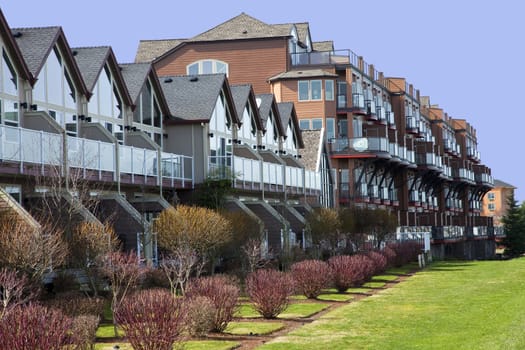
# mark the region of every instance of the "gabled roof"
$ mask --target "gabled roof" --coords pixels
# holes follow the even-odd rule
[[[91,94],[106,63],[111,71],[123,99],[123,103],[127,105],[133,105],[133,102],[127,89],[119,67],[115,56],[110,46],[102,46],[98,47],[88,47],[72,48],[73,54],[88,90]]]
[[[220,24],[213,28],[190,39],[190,41],[204,41],[248,39],[261,38],[284,37],[291,35],[288,33],[284,33],[282,28],[267,24],[242,12],[241,14],[227,21]]]
[[[503,181],[496,179],[494,179],[494,188],[499,188],[497,187],[506,188],[516,189],[516,187]]]
[[[61,27],[55,26],[53,27],[29,28],[15,28],[11,30],[21,51],[25,61],[31,73],[36,78],[45,63],[48,56],[59,36],[61,31]]]
[[[331,72],[320,69],[304,69],[302,70],[293,70],[281,73],[278,74],[268,79],[270,82],[278,80],[292,79],[315,78],[323,78],[321,77],[335,78],[339,76]]]
[[[315,51],[333,51],[334,49],[334,45],[333,41],[321,41],[319,42],[313,42],[312,44],[314,52]]]
[[[250,103],[254,114],[255,118],[256,125],[259,130],[263,130],[262,123],[252,87],[250,84],[239,84],[230,86],[231,91],[235,106],[236,111],[238,116],[241,123],[247,122],[251,122],[242,120],[244,109],[247,103]]]
[[[297,137],[297,148],[303,148],[304,146],[301,134],[301,130],[299,126],[298,119],[295,110],[293,102],[281,102],[277,103],[279,111],[279,115],[281,120],[282,127],[285,133],[286,137],[289,135],[286,135],[288,124],[291,121]]]
[[[196,76],[171,76],[159,77],[162,89],[166,98],[172,116],[174,117],[173,122],[208,122],[211,118],[221,91],[224,91],[226,102],[230,107],[230,113],[234,123],[238,122],[237,114],[235,110],[233,101],[226,76],[223,74],[205,74]]]
[[[187,39],[164,39],[162,40],[140,40],[135,59],[135,63],[150,62],[154,60],[175,47]]]
[[[280,136],[284,136],[285,132],[283,129],[282,124],[280,120],[279,110],[276,103],[274,94],[260,94],[256,95],[256,99],[260,101],[258,104],[259,114],[261,118],[263,129],[266,130],[266,126],[270,111],[273,111],[276,120],[274,122],[276,125]]]
[[[293,23],[275,24],[271,25],[281,32],[283,36],[290,36],[293,27],[295,27],[297,33],[298,39],[301,43],[306,44],[309,39],[310,34],[309,31],[309,22],[303,22],[301,23]]]
[[[122,75],[133,104],[135,105],[143,87],[149,76],[153,88],[156,92],[156,96],[164,115],[169,114],[169,108],[156,73],[151,63],[132,63],[128,64],[121,64],[120,66]]]
[[[80,93],[85,95],[89,95],[84,81],[77,66],[68,43],[61,27],[54,26],[52,27],[26,28],[13,28],[11,30],[25,62],[32,77],[32,83],[34,83],[46,61],[48,57],[56,44],[59,47],[73,80],[75,81]]]
[[[16,70],[24,80],[28,80],[32,85],[34,82],[28,67],[24,59],[21,51],[12,34],[12,32],[0,8],[0,37],[6,48],[10,57],[12,58],[12,63],[16,68]]]

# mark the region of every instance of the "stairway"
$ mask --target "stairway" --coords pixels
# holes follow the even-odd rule
[[[38,229],[40,228],[40,224],[32,217],[30,213],[25,210],[10,194],[0,187],[0,215],[2,218],[20,220],[30,226],[31,228]]]
[[[281,230],[286,230],[290,225],[287,220],[280,216],[278,212],[267,203],[257,201],[259,202],[245,202],[246,207],[252,211],[264,224],[265,230],[267,231],[268,245],[271,253],[275,254],[279,254],[283,248],[281,240]]]

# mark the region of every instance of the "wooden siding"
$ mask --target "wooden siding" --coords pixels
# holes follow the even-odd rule
[[[229,74],[228,79],[231,85],[251,83],[256,94],[267,93],[271,92],[268,78],[287,70],[287,39],[271,39],[265,40],[236,41],[226,42],[204,42],[186,43],[173,53],[158,61],[155,65],[159,76],[174,75],[187,75],[186,66],[196,61],[206,59],[213,59],[225,62],[229,65]]]

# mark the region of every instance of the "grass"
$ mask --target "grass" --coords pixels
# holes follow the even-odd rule
[[[229,350],[234,349],[240,345],[239,342],[231,341],[207,340],[205,341],[189,341],[184,343],[184,350]],[[95,345],[95,350],[113,350],[114,345],[118,345],[120,348],[120,350],[134,350],[129,343],[116,343],[99,343]]]
[[[224,332],[225,333],[236,335],[266,335],[274,332],[283,328],[284,324],[281,322],[267,322],[269,321],[261,322],[239,322],[231,321],[228,325]]]
[[[400,277],[397,275],[387,274],[383,274],[385,275],[377,275],[372,277],[372,281],[385,281],[390,282],[395,280]]]
[[[114,333],[114,328],[113,324],[101,324],[98,328],[96,332],[96,337],[99,338],[114,338],[115,334]],[[119,337],[125,336],[124,335],[124,333],[122,329],[117,328],[117,332]]]
[[[376,281],[372,280],[372,281],[364,283],[363,286],[365,288],[369,288],[373,289],[377,288],[381,288],[385,287],[386,283],[381,281]]]
[[[525,284],[525,258],[506,261],[448,262],[439,262],[401,283],[358,302],[344,305],[326,314],[316,321],[262,346],[261,350],[290,349],[306,350],[311,349],[380,349],[384,350],[395,349],[444,349],[464,350],[525,349]]]
[[[350,300],[354,298],[354,296],[350,294],[338,293],[325,293],[327,294],[322,294],[318,296],[317,300],[330,301],[345,302]]]
[[[309,317],[322,310],[329,306],[328,305],[319,303],[301,303],[299,302],[290,304],[278,317],[283,319],[290,318],[305,318]],[[240,305],[240,306],[235,316],[245,318],[261,318],[260,314],[256,312],[252,305],[248,303],[244,303]]]

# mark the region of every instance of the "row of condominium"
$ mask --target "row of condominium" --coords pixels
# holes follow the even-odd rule
[[[11,28],[0,11],[1,68],[0,73],[0,181],[3,212],[13,212],[22,220],[31,221],[31,213],[37,211],[57,177],[66,185],[61,197],[64,203],[78,207],[79,220],[105,220],[110,217],[126,249],[137,250],[147,258],[155,258],[154,248],[142,238],[152,234],[148,228],[158,213],[169,206],[192,201],[194,191],[207,177],[233,174],[234,191],[226,203],[227,210],[242,211],[259,220],[267,244],[278,252],[284,242],[304,242],[305,217],[313,208],[357,205],[390,210],[398,216],[400,233],[430,232],[438,254],[471,257],[486,255],[484,242],[494,240],[491,220],[480,215],[482,196],[494,186],[490,169],[480,162],[475,128],[465,120],[453,118],[402,78],[387,76],[349,50],[335,50],[333,41],[312,42],[308,23],[267,24],[243,13],[190,39],[140,40],[134,63],[118,63],[111,47],[70,47],[61,27]],[[100,204],[95,211],[83,208],[74,184],[80,180],[90,185]]]

